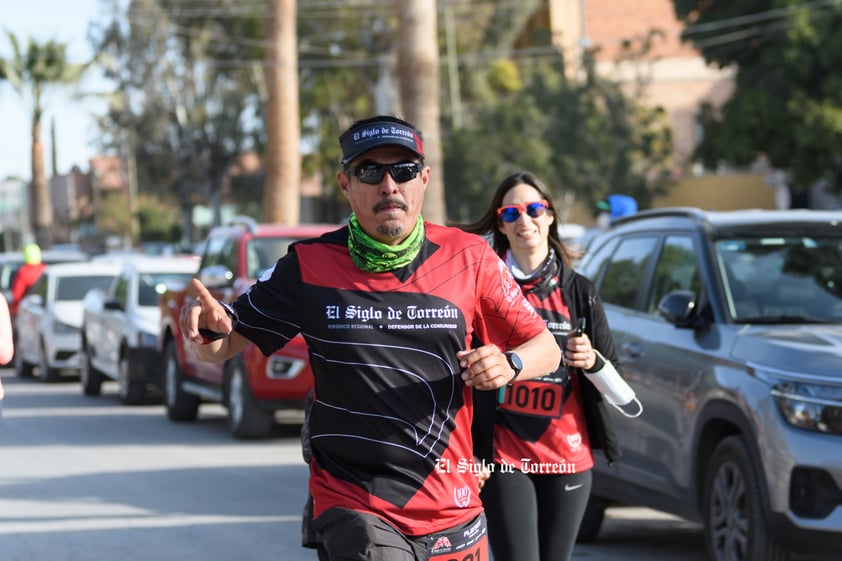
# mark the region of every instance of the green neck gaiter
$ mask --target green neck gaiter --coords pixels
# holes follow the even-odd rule
[[[365,272],[378,273],[392,271],[405,266],[412,262],[419,252],[425,236],[425,231],[422,218],[419,214],[417,222],[409,236],[400,245],[388,245],[373,239],[362,230],[354,214],[350,214],[349,223],[349,229],[348,246],[351,258],[355,265]]]

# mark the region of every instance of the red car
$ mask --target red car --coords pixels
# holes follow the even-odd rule
[[[168,417],[174,421],[195,421],[201,402],[221,403],[226,407],[229,427],[234,438],[258,438],[267,436],[272,430],[276,411],[283,409],[303,409],[304,400],[312,388],[313,378],[308,362],[308,352],[303,338],[298,336],[268,358],[254,345],[250,345],[240,354],[222,364],[199,361],[185,346],[178,322],[181,307],[196,299],[195,290],[189,285],[169,288],[160,298],[161,314],[161,336],[159,340],[164,359],[164,395]],[[339,227],[335,225],[313,225],[285,226],[257,224],[252,219],[235,219],[231,225],[212,229],[207,239],[197,276],[217,299],[230,302],[243,293],[288,250],[289,245],[297,240],[315,237]]]

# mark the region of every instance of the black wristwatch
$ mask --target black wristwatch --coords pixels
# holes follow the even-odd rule
[[[232,333],[236,328],[239,322],[238,316],[236,312],[231,304],[227,302],[222,300],[218,300],[218,303],[222,306],[226,313],[232,321],[232,325],[231,329]]]
[[[502,353],[505,355],[509,365],[515,373],[513,377],[509,382],[512,382],[518,377],[521,372],[523,368],[523,364],[521,359],[516,353],[509,351]]]
[[[234,330],[239,322],[237,313],[229,303],[218,299],[218,303],[222,306],[226,313],[232,321],[232,327],[230,333],[222,333],[203,328],[199,328],[199,333],[202,337],[202,341],[201,344],[207,344],[224,338],[230,335]]]

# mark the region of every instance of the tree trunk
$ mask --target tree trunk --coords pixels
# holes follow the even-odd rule
[[[41,122],[40,117],[37,113],[33,115],[32,126],[32,150],[31,169],[32,173],[31,196],[32,209],[31,214],[34,218],[34,231],[35,241],[43,248],[49,248],[52,244],[52,227],[53,215],[48,183],[45,172],[44,149],[41,139]]]
[[[398,63],[400,82],[401,103],[406,118],[420,129],[423,136],[426,161],[431,168],[431,180],[426,192],[422,213],[426,220],[441,224],[446,222],[443,173],[443,163],[440,128],[440,81],[436,0],[396,0],[400,23],[400,41]]]
[[[268,99],[265,113],[266,119],[267,142],[265,160],[265,180],[263,204],[263,221],[295,225],[300,221],[300,186],[301,180],[300,123],[296,15],[296,0],[267,0],[269,13],[267,33],[269,42],[266,53],[266,68]]]

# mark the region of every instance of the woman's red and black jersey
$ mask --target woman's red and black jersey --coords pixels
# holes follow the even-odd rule
[[[307,342],[315,384],[315,397],[309,422],[313,455],[310,483],[316,517],[329,508],[339,506],[379,515],[408,535],[424,535],[463,523],[481,513],[470,429],[473,414],[472,389],[464,385],[456,352],[468,348],[473,337],[504,349],[516,346],[540,333],[546,325],[523,296],[509,271],[482,238],[451,228],[425,223],[426,238],[418,255],[409,266],[386,273],[363,273],[349,258],[347,228],[296,244],[268,273],[234,303],[239,319],[237,331],[255,343],[268,356],[300,332]]]
[[[551,375],[526,381],[518,381],[507,387],[497,409],[494,436],[494,461],[499,464],[508,464],[532,473],[559,474],[578,473],[592,468],[594,463],[587,427],[581,384],[578,371],[569,373],[567,367],[560,365],[558,371]],[[549,290],[530,290],[530,285],[523,286],[528,300],[544,320],[562,350],[572,326],[569,309],[565,301],[561,285],[556,281]]]

